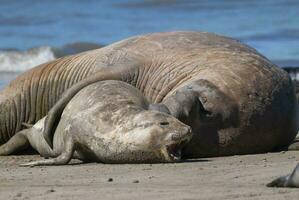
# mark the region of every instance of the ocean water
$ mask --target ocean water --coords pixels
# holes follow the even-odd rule
[[[0,89],[15,75],[7,75],[21,72],[41,63],[54,59],[60,56],[95,48],[135,35],[153,32],[180,30],[197,30],[211,32],[235,38],[253,47],[280,66],[299,66],[299,0],[293,0],[217,0],[126,0],[61,0],[57,1],[49,0],[0,0],[0,79]]]

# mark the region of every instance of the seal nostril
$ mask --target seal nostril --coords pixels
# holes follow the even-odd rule
[[[172,136],[171,134],[171,138],[173,141],[177,141],[181,139],[180,135],[178,134],[173,134]]]
[[[169,125],[169,122],[160,122],[160,125],[163,126]]]

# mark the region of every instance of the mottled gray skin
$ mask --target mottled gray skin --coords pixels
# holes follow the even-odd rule
[[[20,76],[0,94],[0,142],[4,142],[21,129],[22,122],[33,123],[48,113],[44,134],[50,145],[56,125],[64,108],[73,96],[84,87],[97,81],[111,79],[124,81],[138,88],[151,103],[157,103],[156,108],[166,111],[192,127],[194,136],[191,142],[184,151],[184,157],[203,157],[266,152],[285,147],[291,143],[297,133],[296,102],[293,85],[287,73],[280,69],[255,50],[235,40],[209,33],[199,32],[169,32],[167,33],[157,33],[134,37],[115,43],[101,49],[63,58],[40,66]]]
[[[271,182],[266,185],[269,187],[294,187],[299,188],[299,164],[297,164],[297,165],[291,174],[290,174],[286,176],[281,176],[283,177],[278,178]]]
[[[56,157],[53,159],[42,160],[25,164],[25,166],[44,165],[56,165],[67,164],[71,158],[76,158],[87,161],[110,163],[140,163],[173,162],[181,160],[181,151],[184,145],[191,140],[192,135],[191,128],[170,115],[153,110],[148,110],[149,104],[139,90],[126,83],[112,80],[110,81],[103,81],[92,84],[81,90],[67,105],[63,113],[54,135],[53,142],[54,148],[52,150],[43,137],[43,132],[45,117],[37,122],[32,128],[24,130],[18,133],[5,144],[0,147],[0,155],[6,155],[25,146],[29,142],[31,146],[39,152],[43,157]]]

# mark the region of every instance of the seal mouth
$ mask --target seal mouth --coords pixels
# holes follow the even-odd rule
[[[168,152],[168,157],[169,157],[171,161],[177,161],[181,160],[182,149],[181,144],[170,144],[172,145],[167,145],[166,148],[167,154]]]
[[[184,138],[179,142],[174,143],[166,145],[165,148],[162,149],[162,153],[163,153],[165,157],[168,162],[177,162],[181,160],[182,156],[182,148],[191,140],[189,139],[191,138],[188,137]]]

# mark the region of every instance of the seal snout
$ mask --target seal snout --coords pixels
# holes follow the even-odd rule
[[[176,132],[171,135],[171,139],[174,141],[181,141],[186,139],[187,140],[191,139],[192,135],[192,131],[190,127],[188,126],[185,127],[184,126],[180,132]]]

